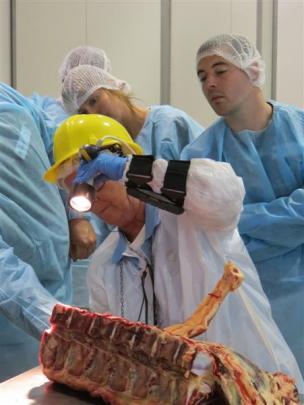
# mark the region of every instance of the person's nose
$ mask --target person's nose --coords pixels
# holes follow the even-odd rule
[[[87,110],[87,114],[94,114],[98,113],[95,107],[91,106],[89,106],[85,109]]]
[[[205,80],[204,85],[206,91],[207,89],[207,91],[211,89],[216,88],[217,84],[217,81],[215,76],[213,75],[208,75]]]

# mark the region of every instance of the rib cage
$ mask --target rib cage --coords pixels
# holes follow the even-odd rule
[[[112,405],[129,404],[196,405],[205,403],[217,390],[226,399],[221,403],[236,404],[299,404],[297,392],[292,380],[282,374],[273,375],[262,371],[240,356],[221,345],[196,341],[172,335],[157,328],[140,323],[135,323],[107,314],[97,314],[71,307],[57,304],[54,308],[51,319],[52,329],[44,333],[41,344],[40,359],[45,375],[52,380],[65,384],[75,389],[88,391],[92,396],[101,397]],[[210,365],[196,374],[192,371],[203,365]]]

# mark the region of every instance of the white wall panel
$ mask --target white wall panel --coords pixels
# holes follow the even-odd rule
[[[11,70],[10,37],[10,0],[0,0],[0,81],[5,83],[10,84],[11,80]]]
[[[231,32],[239,33],[245,35],[249,38],[254,42],[256,41],[257,31],[257,0],[231,0]]]
[[[276,86],[276,99],[285,103],[289,103],[304,108],[304,0],[278,0],[277,40],[277,55]]]
[[[89,0],[87,3],[87,43],[104,49],[111,60],[114,75],[120,78],[128,81],[132,88],[133,93],[145,104],[158,104],[160,101],[160,0],[141,0],[131,1],[125,0],[121,1],[115,0]]]
[[[26,94],[30,94],[34,91],[55,96],[59,94],[58,68],[65,54],[73,47],[85,44],[104,48],[111,59],[114,73],[130,83],[135,94],[146,104],[160,103],[161,69],[161,21],[160,16],[161,0],[16,0],[16,84],[18,89]],[[272,0],[223,0],[171,0],[171,19],[170,100],[172,104],[183,109],[207,126],[216,117],[202,96],[195,72],[195,54],[200,44],[210,36],[223,32],[237,32],[248,36],[252,41],[256,41],[258,25],[261,29],[259,42],[268,67],[268,74],[271,73],[272,39]],[[273,86],[278,100],[302,106],[304,102],[304,0],[273,0],[278,7],[277,17],[277,60],[272,61],[276,80]],[[9,0],[0,0],[0,80],[10,83],[10,35]],[[257,25],[257,2],[262,9],[261,21]],[[270,78],[267,79],[268,89],[269,94]]]
[[[248,36],[254,43],[256,39],[256,0],[185,0],[172,0],[172,28],[171,33],[172,37],[171,46],[171,104],[172,104],[186,111],[204,125],[206,126],[213,122],[216,116],[205,100],[196,77],[195,60],[196,51],[201,44],[210,37],[219,33],[236,32]]]
[[[273,9],[273,0],[264,0],[258,3],[259,10],[258,21],[258,31],[257,36],[259,36],[259,43],[256,43],[259,47],[262,57],[266,63],[266,81],[264,87],[264,93],[268,99],[272,97],[272,78],[273,38],[273,20],[274,16]]]
[[[85,0],[55,0],[51,1],[45,0],[16,0],[16,85],[17,89],[26,95],[30,95],[34,91],[47,95],[58,96],[59,90],[58,68],[66,52],[74,47],[85,43]]]

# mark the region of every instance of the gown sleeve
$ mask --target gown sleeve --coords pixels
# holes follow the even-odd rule
[[[42,332],[49,327],[49,320],[53,307],[58,302],[43,286],[39,281],[35,272],[31,266],[23,261],[14,254],[14,250],[0,237],[0,312],[4,315],[14,324],[35,338],[40,339]]]
[[[231,167],[229,163],[218,162],[208,159],[192,159],[187,177],[186,188],[186,195],[184,203],[184,208],[200,226],[207,230],[227,230],[234,229],[238,223],[243,204],[244,192],[244,188],[242,180],[236,175]],[[168,162],[159,158],[153,164],[153,179],[150,185],[155,192],[160,192],[162,185]]]
[[[239,227],[240,233],[254,261],[259,261],[283,254],[291,250],[296,248],[304,243],[304,189],[297,189],[291,193],[288,197],[282,197],[269,202],[246,204],[240,220]]]

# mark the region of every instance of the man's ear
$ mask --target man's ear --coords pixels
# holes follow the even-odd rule
[[[248,69],[249,76],[252,81],[256,82],[258,79],[260,74],[260,70],[259,66],[257,62],[254,62]]]

